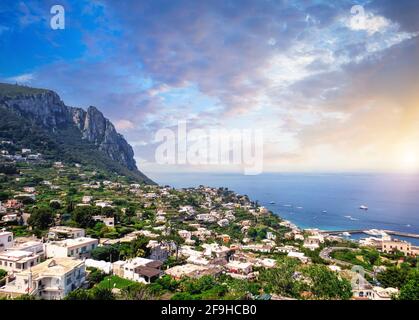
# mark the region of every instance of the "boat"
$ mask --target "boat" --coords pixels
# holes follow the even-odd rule
[[[362,205],[358,208],[361,210],[366,210],[364,211],[368,210],[368,207],[366,205]]]
[[[325,210],[323,210],[322,213],[327,213],[327,211]]]
[[[344,232],[343,231],[342,236],[349,237],[351,236],[349,232]]]
[[[271,206],[272,205],[276,203],[273,201],[270,202]]]

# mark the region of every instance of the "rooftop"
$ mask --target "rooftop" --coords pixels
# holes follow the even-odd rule
[[[64,247],[70,247],[80,245],[87,244],[95,242],[98,242],[98,239],[85,237],[79,237],[81,238],[71,239],[67,239],[60,241],[53,241],[48,244]]]
[[[67,257],[57,258],[49,259],[33,267],[29,270],[26,270],[20,273],[20,275],[28,275],[31,273],[40,276],[45,276],[49,275],[53,276],[55,275],[61,276],[71,271],[75,268],[84,264],[83,261]]]
[[[82,231],[85,229],[71,227],[63,226],[55,226],[50,228],[49,231],[62,232],[73,232]]]

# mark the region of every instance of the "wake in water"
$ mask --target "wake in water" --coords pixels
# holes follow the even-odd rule
[[[357,221],[360,220],[349,215],[345,215],[347,216],[343,216],[346,218],[353,221]]]

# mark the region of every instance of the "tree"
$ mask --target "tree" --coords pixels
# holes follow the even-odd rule
[[[105,278],[106,274],[100,270],[96,268],[91,268],[89,273],[87,279],[91,286],[100,282]]]
[[[72,215],[72,220],[76,222],[78,226],[84,228],[93,227],[95,223],[94,219],[93,221],[93,216],[97,214],[98,212],[97,208],[90,206],[83,206],[81,207],[77,207],[73,210]]]
[[[82,289],[80,288],[70,292],[65,298],[65,300],[92,300],[92,297],[90,291],[86,289]]]
[[[65,300],[115,300],[115,297],[111,290],[107,288],[95,287],[91,289],[84,289],[80,288],[73,291],[68,294],[65,298]]]
[[[0,269],[0,279],[4,278],[7,274],[7,271],[6,271],[2,269]]]
[[[11,194],[9,192],[1,191],[0,194],[0,201],[4,201],[8,199],[9,197],[10,199]]]
[[[388,267],[385,271],[378,273],[377,278],[377,279],[383,287],[387,287],[400,288],[405,284],[406,284],[408,275],[408,269],[406,268],[401,268],[394,266],[392,267]]]
[[[123,300],[155,300],[156,298],[151,289],[150,286],[145,285],[140,283],[132,285],[122,289],[121,295]]]
[[[419,300],[419,270],[413,270],[409,275],[407,279],[407,282],[401,287],[399,297],[397,297],[401,300]]]
[[[184,241],[184,239],[177,234],[176,231],[171,228],[170,227],[170,231],[169,235],[160,237],[159,240],[160,242],[165,241],[173,242],[175,244],[176,250],[176,262],[178,259],[179,249],[181,245]]]
[[[99,287],[94,287],[92,290],[91,288],[93,300],[115,300],[115,297],[111,290],[111,289]]]
[[[265,270],[261,273],[260,278],[263,282],[265,282],[269,290],[274,293],[281,295],[293,297],[298,297],[299,292],[298,285],[294,279],[294,275],[298,265],[298,263],[296,260],[289,258],[285,258],[282,262],[278,262],[278,266],[276,268]]]
[[[57,210],[61,208],[61,203],[58,201],[51,201],[49,204],[49,206],[53,209]]]
[[[101,261],[102,260],[107,262],[119,260],[119,255],[118,245],[108,245],[110,246],[105,246],[97,247],[91,251],[92,259]]]
[[[352,290],[351,285],[349,281],[345,279],[340,279],[336,273],[330,270],[324,265],[310,265],[303,270],[303,274],[309,278],[310,280],[309,290],[314,294],[315,298],[324,300],[333,299],[350,299],[352,296]]]
[[[34,228],[37,229],[44,230],[51,226],[53,224],[54,220],[54,215],[51,209],[47,207],[41,207],[39,208],[34,208],[28,220],[28,224]]]

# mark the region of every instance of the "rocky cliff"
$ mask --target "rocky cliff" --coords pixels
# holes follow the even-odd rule
[[[127,169],[142,176],[137,168],[132,147],[126,141],[123,136],[116,131],[114,126],[97,108],[90,106],[87,110],[66,106],[57,94],[50,90],[37,89],[14,85],[6,84],[0,84],[0,105],[7,108],[25,119],[30,121],[50,132],[56,134],[66,134],[70,131],[78,131],[80,136],[72,135],[73,140],[81,139],[105,155],[111,160],[121,165]],[[149,179],[144,176],[144,181],[150,182]]]

